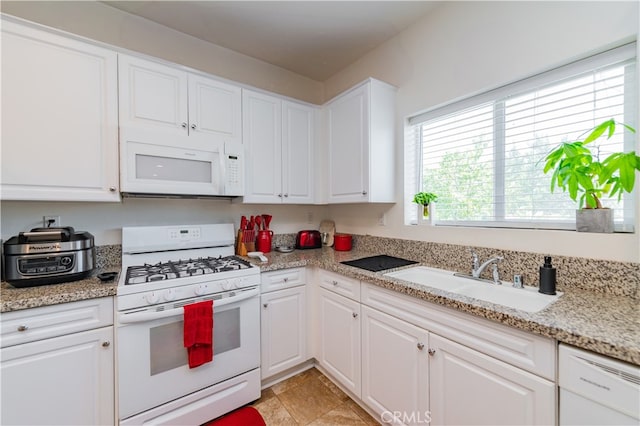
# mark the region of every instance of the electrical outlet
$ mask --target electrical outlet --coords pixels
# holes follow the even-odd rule
[[[60,216],[46,215],[44,216],[43,217],[43,227],[60,227],[61,225],[60,220]]]
[[[313,222],[313,212],[308,212],[307,215],[307,222],[308,224],[312,224]]]
[[[381,213],[378,219],[378,225],[381,226],[386,226],[386,213]]]

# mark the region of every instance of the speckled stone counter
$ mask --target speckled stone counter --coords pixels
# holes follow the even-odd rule
[[[565,289],[565,293],[554,303],[547,308],[537,313],[529,313],[486,302],[422,285],[384,276],[389,270],[375,273],[340,264],[341,262],[381,253],[356,250],[348,252],[337,252],[329,248],[310,250],[297,250],[288,254],[273,252],[267,254],[268,263],[253,262],[260,265],[263,272],[295,267],[316,266],[424,300],[452,308],[517,328],[552,338],[576,346],[625,361],[640,365],[640,300],[631,297],[578,289]]]
[[[113,271],[119,272],[120,267],[110,267],[96,270],[92,276],[82,280],[67,283],[21,288],[17,288],[4,281],[0,285],[0,312],[6,312],[38,307],[45,306],[116,295],[117,284],[118,276],[112,281],[107,283],[103,283],[98,279],[96,275],[102,272]]]

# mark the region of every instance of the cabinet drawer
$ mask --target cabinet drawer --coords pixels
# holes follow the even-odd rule
[[[556,374],[556,346],[554,340],[503,325],[448,308],[443,307],[367,283],[362,284],[362,303],[440,335],[456,342],[553,381]]]
[[[352,278],[349,278],[339,274],[324,270],[319,270],[319,285],[324,288],[356,301],[360,301],[360,281]]]
[[[4,313],[0,315],[1,347],[6,347],[92,329],[113,325],[113,297],[100,298],[68,303]]]
[[[263,273],[261,275],[261,289],[262,293],[288,288],[305,284],[306,282],[306,275],[305,268],[294,268],[292,269],[288,269]]]

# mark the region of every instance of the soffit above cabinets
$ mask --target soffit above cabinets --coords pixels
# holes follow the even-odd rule
[[[144,18],[195,37],[278,66],[317,81],[324,81],[373,49],[396,35],[418,20],[440,3],[436,1],[103,1],[107,5]]]

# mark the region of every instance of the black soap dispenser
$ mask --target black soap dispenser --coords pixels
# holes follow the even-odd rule
[[[552,295],[556,295],[556,268],[552,267],[551,261],[552,261],[550,256],[544,256],[544,265],[539,268],[540,272],[539,285],[539,292],[543,294]]]

